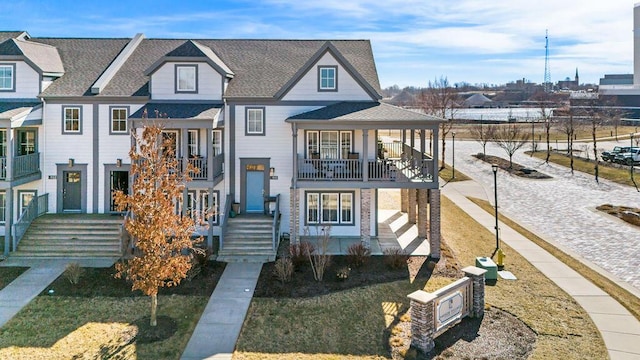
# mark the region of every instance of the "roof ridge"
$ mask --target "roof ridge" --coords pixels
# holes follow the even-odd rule
[[[28,40],[10,39],[17,42],[26,43],[30,45],[34,45],[46,47],[50,48],[57,49],[56,47],[48,44],[41,43],[35,42]]]

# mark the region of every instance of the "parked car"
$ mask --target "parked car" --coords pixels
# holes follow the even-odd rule
[[[618,153],[614,158],[614,162],[622,164],[630,165],[634,165],[640,163],[640,148],[634,147],[629,149],[629,151],[625,152]]]
[[[606,151],[602,152],[601,156],[602,160],[606,162],[606,161],[613,162],[615,158],[615,156],[619,154],[620,153],[628,152],[630,149],[630,147],[626,147],[616,146],[610,151]]]

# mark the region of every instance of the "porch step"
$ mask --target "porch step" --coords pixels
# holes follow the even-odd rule
[[[12,257],[64,258],[121,257],[120,238],[120,228],[123,221],[121,217],[107,215],[87,214],[77,214],[63,215],[58,214],[54,215],[46,215],[35,219],[21,240],[16,251],[11,254]]]
[[[265,215],[254,215],[241,215],[235,218],[228,219],[227,227],[225,233],[223,244],[218,256],[218,261],[233,262],[266,262],[275,260],[275,251],[273,250],[272,237],[273,218]]]

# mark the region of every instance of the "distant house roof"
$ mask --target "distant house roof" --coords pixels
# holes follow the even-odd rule
[[[336,104],[327,106],[319,109],[290,117],[285,121],[289,122],[322,121],[342,122],[340,121],[355,122],[385,122],[391,125],[395,122],[426,122],[439,123],[446,120],[440,118],[382,103],[376,102],[341,102]]]
[[[405,89],[403,89],[400,93],[387,102],[394,105],[401,106],[414,105],[416,102],[416,96]]]
[[[492,102],[492,100],[482,94],[478,93],[474,94],[468,98],[463,102],[463,106],[468,107],[479,107]]]
[[[273,98],[322,47],[329,43],[339,54],[375,92],[380,93],[380,87],[370,42],[365,40],[214,40],[144,39],[105,87],[98,96],[149,96],[149,76],[144,73],[163,57],[203,56],[213,59],[223,69],[234,76],[225,92],[226,98]],[[57,80],[41,94],[46,97],[91,96],[91,86],[131,39],[87,39],[53,38],[32,38],[28,40],[54,46],[59,50],[65,70],[65,76]]]

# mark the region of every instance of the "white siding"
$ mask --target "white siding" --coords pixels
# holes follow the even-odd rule
[[[196,63],[197,67],[197,93],[176,93],[175,88],[176,65],[194,65],[194,63],[173,63],[169,62],[164,64],[151,75],[151,98],[155,100],[222,100],[222,76],[218,73],[207,63]]]
[[[11,61],[4,61],[0,60],[0,63],[5,64],[16,64],[14,81],[15,91],[0,91],[0,98],[35,98],[40,92],[40,76],[37,71],[36,71],[26,63],[22,61],[13,62]]]
[[[330,53],[326,53],[317,63],[313,65],[283,98],[283,100],[325,100],[348,101],[368,101],[372,99],[360,85],[338,62]],[[337,86],[339,90],[334,92],[330,91],[318,92],[318,72],[317,67],[322,65],[333,66],[338,66]]]

